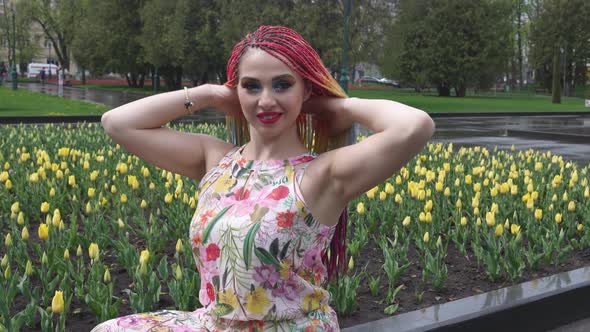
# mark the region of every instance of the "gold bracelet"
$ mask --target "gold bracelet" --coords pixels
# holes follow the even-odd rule
[[[185,95],[185,100],[184,105],[186,109],[186,110],[189,115],[193,113],[192,108],[192,107],[194,104],[189,98],[188,90],[187,87],[184,87]]]

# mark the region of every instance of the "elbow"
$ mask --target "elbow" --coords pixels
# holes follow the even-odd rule
[[[413,130],[411,130],[410,140],[414,142],[415,146],[419,147],[421,151],[424,147],[432,137],[435,131],[435,124],[431,117],[425,112],[421,112],[417,113],[414,124]]]

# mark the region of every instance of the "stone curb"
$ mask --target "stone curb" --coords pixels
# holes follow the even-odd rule
[[[561,273],[454,301],[438,305],[343,329],[342,332],[366,332],[397,331],[395,332],[444,331],[544,331],[564,325],[590,316],[590,308],[587,303],[590,298],[590,266]]]

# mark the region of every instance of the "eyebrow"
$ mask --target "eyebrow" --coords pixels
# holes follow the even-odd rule
[[[279,75],[272,78],[272,81],[274,81],[282,79],[289,79],[296,80],[294,79],[296,78],[289,74],[281,74],[283,75]],[[241,80],[249,80],[258,81],[258,79],[246,76],[245,76],[240,79]]]

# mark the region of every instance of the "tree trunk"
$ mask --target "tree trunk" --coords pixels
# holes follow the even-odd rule
[[[465,97],[466,93],[466,86],[463,84],[461,84],[455,87],[456,98],[457,97]]]
[[[437,87],[438,95],[441,97],[446,97],[450,96],[450,88],[447,86],[442,84],[438,84]]]
[[[559,104],[561,103],[561,96],[560,73],[559,49],[555,48],[554,50],[553,59],[552,89],[552,103]]]

